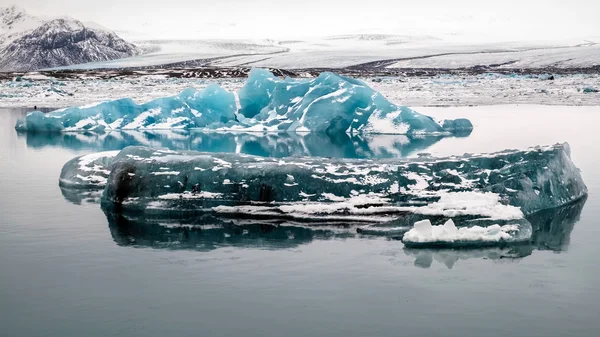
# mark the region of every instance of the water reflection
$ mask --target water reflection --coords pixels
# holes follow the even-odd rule
[[[114,241],[121,246],[144,248],[208,251],[224,247],[256,248],[267,249],[288,249],[309,243],[316,239],[323,240],[334,238],[354,237],[353,230],[349,227],[306,227],[299,224],[286,222],[250,221],[239,221],[219,219],[208,214],[183,221],[135,218],[131,218],[116,213],[106,212],[109,228]]]
[[[223,247],[257,248],[264,249],[287,249],[310,243],[314,240],[327,240],[331,239],[358,238],[356,227],[350,224],[334,223],[305,224],[279,220],[250,220],[222,218],[209,214],[179,220],[136,217],[127,216],[104,210],[114,242],[121,246],[162,249],[208,251]],[[402,249],[403,254],[414,260],[414,266],[421,268],[430,268],[435,262],[440,263],[451,269],[461,260],[476,259],[492,260],[496,263],[507,262],[516,262],[530,255],[536,250],[561,252],[566,250],[574,225],[579,219],[585,200],[560,208],[539,213],[529,218],[534,230],[532,241],[528,244],[506,247],[490,247],[482,249]]]
[[[570,240],[570,236],[575,224],[579,221],[586,198],[563,207],[539,212],[527,218],[532,223],[533,231],[532,241],[528,244],[501,248],[467,249],[458,250],[448,249],[410,249],[406,248],[403,250],[406,255],[414,258],[414,266],[421,268],[430,268],[436,262],[444,264],[448,269],[452,269],[458,261],[472,259],[487,259],[496,262],[512,262],[517,261],[532,254],[535,250],[561,252],[566,251]]]
[[[181,130],[183,131],[114,131],[102,134],[88,133],[19,133],[19,137],[25,137],[27,146],[32,148],[59,147],[75,150],[85,150],[100,151],[119,150],[128,146],[144,146],[166,148],[173,150],[190,150],[206,152],[218,152],[241,153],[269,157],[310,156],[344,158],[386,158],[403,157],[423,151],[443,139],[444,136],[369,135],[352,135],[343,134],[334,136],[318,133],[299,134],[293,133],[266,134],[254,133],[206,133]],[[468,137],[470,132],[451,136],[454,137]]]
[[[64,199],[72,203],[77,205],[88,204],[100,204],[100,202],[103,191],[102,189],[97,190],[91,189],[76,189],[60,187],[61,193]]]

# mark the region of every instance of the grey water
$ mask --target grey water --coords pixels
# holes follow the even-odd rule
[[[16,134],[13,126],[26,109],[0,109],[0,336],[451,336],[597,336],[600,332],[600,267],[599,262],[600,218],[600,152],[597,147],[600,140],[600,107],[534,107],[526,111],[508,106],[457,112],[453,109],[428,109],[425,113],[446,118],[469,117],[476,127],[469,136],[412,138],[401,136],[344,137],[336,139],[317,135],[210,135],[189,133],[129,132],[107,134],[35,135]],[[476,250],[408,250],[397,240],[300,227],[243,226],[197,232],[156,223],[122,223],[104,214],[97,203],[63,194],[57,183],[62,165],[76,155],[137,145],[208,151],[227,151],[279,157],[299,155],[363,158],[385,158],[416,155],[422,152],[443,155],[484,152],[565,142],[570,142],[573,161],[581,169],[590,194],[585,202],[538,216],[540,227],[531,246],[515,251],[491,248]]]

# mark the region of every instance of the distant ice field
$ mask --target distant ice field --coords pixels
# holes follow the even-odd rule
[[[362,65],[378,61],[386,61],[383,67],[398,68],[454,68],[484,65],[501,65],[514,68],[525,67],[541,68],[546,67],[557,67],[562,68],[595,66],[599,64],[597,39],[575,39],[556,41],[506,42],[480,43],[453,42],[429,36],[373,35],[353,35],[291,40],[155,40],[135,41],[138,45],[149,51],[147,54],[119,60],[68,66],[59,69],[88,69],[142,67],[166,65],[188,61],[201,60],[204,66],[242,66],[273,67],[294,69],[311,68],[339,68]]]
[[[554,80],[549,80],[547,75],[512,75],[482,74],[480,75],[444,75],[413,77],[374,77],[360,79],[395,104],[411,106],[460,106],[510,104],[575,105],[600,105],[600,94],[589,90],[600,90],[600,74],[587,74],[554,76]],[[171,78],[166,75],[130,76],[107,80],[85,75],[79,80],[57,80],[41,74],[29,74],[19,78],[0,81],[0,107],[46,107],[57,108],[94,103],[122,98],[131,98],[140,104],[153,99],[177,94],[189,87],[201,89],[212,83],[216,83],[228,91],[238,91],[243,85],[246,78],[197,79]]]

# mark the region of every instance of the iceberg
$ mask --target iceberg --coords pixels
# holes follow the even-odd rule
[[[111,159],[110,171],[102,197],[103,207],[128,214],[165,215],[172,217],[211,213],[224,217],[277,218],[298,221],[343,221],[376,225],[383,231],[387,228],[411,228],[416,221],[429,219],[433,222],[451,218],[460,227],[477,225],[483,227],[494,225],[508,225],[536,212],[568,204],[587,195],[587,190],[580,173],[571,160],[568,143],[522,150],[510,150],[489,154],[475,154],[442,158],[425,157],[421,158],[371,160],[315,158],[311,157],[276,159],[237,154],[160,150],[143,147],[127,147]],[[70,180],[69,176],[60,176],[64,180]]]
[[[65,132],[72,131],[103,132],[107,130],[169,129],[212,128],[222,127],[229,122],[235,122],[236,104],[234,95],[216,84],[212,84],[202,90],[187,89],[176,96],[157,99],[144,104],[137,104],[131,99],[123,99],[84,106],[56,110],[49,113],[34,111],[27,114],[24,120],[18,120],[16,127],[17,131],[40,132]]]
[[[144,104],[138,104],[129,98],[85,106],[58,110],[45,114],[39,111],[28,113],[24,120],[19,120],[15,127],[18,131],[37,132],[53,132],[86,131],[103,132],[108,130],[195,129],[213,131],[292,132],[321,132],[331,135],[346,133],[401,134],[449,134],[472,129],[472,123],[465,119],[436,121],[407,107],[393,104],[380,94],[361,81],[328,72],[321,73],[318,77],[311,80],[286,78],[280,79],[267,70],[253,68],[244,86],[238,91],[239,109],[236,103],[236,96],[216,84],[212,84],[200,91],[190,88],[176,96],[157,99]]]

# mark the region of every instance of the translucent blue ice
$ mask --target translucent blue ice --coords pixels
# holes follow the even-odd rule
[[[446,129],[431,118],[403,106],[394,105],[384,97],[361,81],[328,72],[322,73],[314,80],[279,79],[266,70],[254,69],[250,74],[246,84],[239,92],[241,112],[247,119],[243,120],[244,124],[257,130],[276,131],[318,131],[330,134],[359,132],[392,134],[443,133],[447,131],[454,131],[454,128]],[[464,129],[472,126],[468,119],[460,125]]]
[[[80,107],[75,107],[53,111],[47,114],[40,111],[35,111],[28,114],[24,121],[18,121],[16,129],[34,132],[88,131],[103,131],[107,129],[166,129],[214,127],[219,127],[235,119],[236,106],[234,95],[215,84],[213,84],[200,91],[190,88],[185,90],[176,96],[157,99],[144,104],[139,104],[128,98]]]
[[[235,95],[214,84],[201,91],[188,89],[176,96],[163,98],[139,105],[129,99],[124,99],[87,106],[59,110],[46,114],[36,111],[27,115],[24,121],[18,121],[17,130],[35,131],[102,131],[110,129],[134,130],[147,129],[194,129],[275,132],[285,131],[324,132],[330,135],[346,133],[401,134],[441,134],[472,129],[472,124],[466,119],[439,122],[406,107],[393,104],[380,94],[361,81],[325,71],[314,79],[279,79],[267,70],[253,68],[246,83],[238,94],[240,109],[236,107]]]

